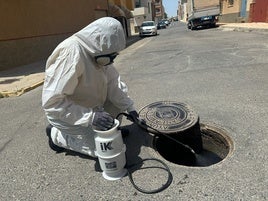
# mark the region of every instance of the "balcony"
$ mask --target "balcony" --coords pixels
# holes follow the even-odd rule
[[[140,8],[135,8],[133,12],[132,10],[132,12],[134,16],[145,15],[146,13],[145,7],[138,7]]]

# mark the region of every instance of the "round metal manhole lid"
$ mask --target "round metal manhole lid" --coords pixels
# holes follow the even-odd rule
[[[184,103],[182,103],[171,101],[160,101],[158,102],[152,103],[146,106],[140,110],[139,115],[140,119],[144,120],[148,126],[152,127],[152,129],[150,128],[146,128],[149,132],[156,133],[153,129],[159,130],[158,131],[168,134],[177,133],[185,130],[192,127],[193,126],[198,122],[199,118],[196,112],[188,105]]]

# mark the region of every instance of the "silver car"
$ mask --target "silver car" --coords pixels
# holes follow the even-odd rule
[[[156,36],[157,34],[157,29],[156,25],[154,21],[144,21],[141,26],[140,28],[139,35],[140,37],[145,36],[152,36],[150,35]]]

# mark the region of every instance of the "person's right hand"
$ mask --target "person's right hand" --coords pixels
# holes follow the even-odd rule
[[[134,111],[130,111],[129,114],[128,112],[129,116],[127,119],[133,122],[137,121],[137,120],[139,117],[139,115],[136,110],[132,110]]]
[[[92,123],[93,127],[94,126],[99,130],[103,131],[108,130],[113,127],[114,121],[113,117],[108,113],[103,111],[99,111],[101,112],[95,112],[94,115]]]

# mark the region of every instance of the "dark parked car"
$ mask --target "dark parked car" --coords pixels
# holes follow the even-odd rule
[[[163,19],[159,22],[163,22],[167,25],[165,26],[168,26],[170,25],[170,21],[166,19]]]
[[[159,23],[158,21],[157,28],[158,29],[165,29],[167,26],[165,22],[164,21],[160,21]]]

